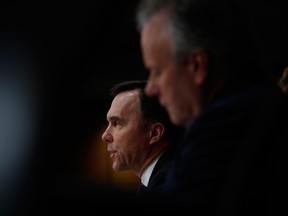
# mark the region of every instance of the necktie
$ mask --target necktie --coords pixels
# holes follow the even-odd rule
[[[146,186],[141,183],[142,184],[138,187],[137,192],[137,194],[140,195],[145,194],[147,191],[148,190]]]

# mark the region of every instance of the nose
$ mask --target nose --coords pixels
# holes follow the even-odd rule
[[[101,138],[105,143],[109,143],[113,142],[113,138],[111,134],[108,129],[108,127],[103,133],[101,137]]]
[[[157,96],[158,93],[157,86],[150,80],[149,79],[145,87],[145,94],[149,96]]]

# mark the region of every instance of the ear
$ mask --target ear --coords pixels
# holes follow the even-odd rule
[[[163,124],[159,123],[154,123],[151,128],[150,135],[150,144],[153,144],[157,142],[161,139],[164,132],[164,128]]]
[[[203,85],[207,77],[208,71],[207,73],[208,68],[207,63],[208,65],[208,58],[207,53],[202,49],[200,48],[193,51],[193,52],[188,59],[189,69],[190,72],[193,73],[193,81],[197,86]]]

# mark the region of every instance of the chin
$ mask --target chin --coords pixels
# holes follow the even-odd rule
[[[185,126],[185,125],[182,119],[177,117],[178,116],[171,116],[170,119],[172,123],[178,126]]]
[[[178,119],[171,117],[170,118],[171,122],[176,125],[180,125],[180,121],[179,123]]]
[[[113,170],[118,171],[120,170],[118,166],[116,165],[118,164],[114,164],[114,162],[112,166]]]

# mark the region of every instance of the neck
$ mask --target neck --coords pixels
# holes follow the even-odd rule
[[[166,143],[163,144],[163,143],[154,144],[152,148],[150,150],[146,157],[146,158],[142,164],[139,170],[135,171],[135,173],[140,179],[143,173],[153,161],[163,153],[168,147],[168,143],[165,141],[161,141]]]

